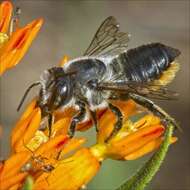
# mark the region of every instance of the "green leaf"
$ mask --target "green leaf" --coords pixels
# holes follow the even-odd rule
[[[25,181],[24,186],[23,184],[22,190],[32,190],[33,188],[33,178],[30,176],[28,176]]]
[[[153,156],[146,162],[140,170],[138,170],[136,174],[129,179],[123,184],[118,188],[115,190],[143,190],[146,186],[152,179],[159,169],[165,157],[168,150],[170,144],[170,140],[172,136],[173,130],[174,127],[171,125],[169,125],[166,130],[164,140],[157,152],[155,152]]]

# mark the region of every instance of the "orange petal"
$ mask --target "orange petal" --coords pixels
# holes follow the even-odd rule
[[[6,179],[7,180],[3,180],[1,181],[0,179],[0,186],[2,190],[10,190],[11,187],[15,185],[19,186],[21,182],[23,182],[25,178],[28,174],[26,173],[20,173],[14,176],[12,176]]]
[[[63,146],[65,145],[69,138],[67,137],[69,136],[63,135],[59,135],[55,137],[50,139],[49,141],[43,144],[35,151],[35,155],[38,156],[38,155],[42,155],[46,157],[47,157],[52,154],[56,155],[56,151],[60,151]]]
[[[40,125],[41,119],[41,110],[40,108],[36,108],[36,113],[33,118],[30,124],[27,129],[27,130],[24,135],[24,142],[28,143],[30,140],[35,134]]]
[[[63,67],[65,63],[67,63],[69,59],[69,58],[66,54],[62,59],[59,65],[61,67]]]
[[[114,113],[111,112],[111,110],[107,110],[103,117],[100,118],[99,123],[99,131],[97,135],[97,142],[100,143],[104,143],[105,139],[107,139],[111,133],[112,129],[113,131],[114,123],[116,122],[116,118],[114,114]]]
[[[36,115],[37,109],[34,110],[25,118],[21,120],[21,119],[18,121],[14,129],[12,130],[11,135],[11,144],[12,148],[16,148],[15,147],[16,142],[23,138],[23,135],[31,121],[34,116]]]
[[[62,160],[58,162],[57,166],[50,174],[47,179],[49,186],[47,189],[60,189],[61,186],[61,190],[67,190],[69,189],[76,190],[85,185],[95,176],[98,171],[100,167],[100,163],[98,161],[87,148],[83,148],[78,151],[72,156],[67,159]],[[38,180],[37,179],[34,190],[35,189],[39,189],[41,184],[38,184]]]
[[[9,54],[1,55],[0,56],[0,75],[1,75],[6,71],[7,67],[14,57],[16,53],[16,50],[12,50]]]
[[[54,112],[55,122],[66,117],[71,118],[73,117],[76,112],[76,110],[75,109],[71,107],[70,109],[70,107],[64,110],[65,111],[59,110],[58,110]]]
[[[3,181],[4,180],[11,177],[15,176],[20,170],[23,165],[28,161],[31,156],[31,153],[26,151],[18,153],[17,153],[13,155],[7,160],[5,161],[4,166],[1,173],[0,177]]]
[[[10,187],[9,186],[9,190],[18,190],[20,188],[21,184],[19,183],[18,183],[14,185]],[[21,181],[23,181],[22,179]]]
[[[52,136],[60,134],[67,135],[68,131],[68,129],[70,125],[71,118],[67,117],[68,118],[64,118],[59,120],[53,124],[52,129]],[[48,130],[47,132],[49,132]]]
[[[36,106],[37,100],[35,97],[27,106],[24,112],[20,118],[20,120],[22,120],[28,117],[33,110],[34,110]]]
[[[0,55],[1,65],[0,74],[2,74],[5,70],[14,66],[21,60],[24,55],[31,44],[33,40],[37,34],[43,22],[43,20],[42,19],[38,19],[36,20],[22,28],[17,29],[11,36],[9,40],[3,48],[4,49],[0,51],[4,52]]]
[[[164,127],[161,125],[152,125],[150,126],[144,127],[140,129],[135,132],[132,133],[125,137],[120,140],[119,140],[116,142],[115,143],[113,139],[113,142],[111,139],[110,144],[114,144],[120,146],[118,145],[127,144],[134,141],[138,140],[139,138],[148,136],[153,135],[156,133],[161,131],[162,132],[164,131]]]
[[[139,149],[136,151],[132,153],[127,155],[125,158],[125,160],[132,160],[137,159],[155,150],[160,147],[161,144],[163,140],[163,138],[158,138],[156,139],[155,139],[151,141],[144,146]],[[172,137],[170,141],[171,143],[172,144],[176,142],[177,140],[177,138],[176,137]]]
[[[77,130],[81,131],[85,131],[93,126],[93,121],[90,119],[82,123],[79,123],[76,127]],[[97,120],[99,120],[107,110],[108,109],[103,109],[101,110],[97,110]]]
[[[160,118],[157,117],[151,114],[147,114],[149,115],[146,115],[142,118],[138,120],[138,121],[134,123],[134,128],[138,129],[139,128],[143,126],[144,127],[152,125],[155,125],[160,124]]]
[[[116,141],[111,142],[108,144],[107,153],[108,157],[110,157],[114,159],[124,159],[124,157],[128,155],[142,147],[151,141],[159,137],[163,134],[164,130],[164,127],[160,125],[156,125],[147,127],[141,129],[136,132],[132,133],[120,140],[115,142]]]
[[[83,144],[85,143],[86,139],[84,138],[72,138],[72,139],[68,141],[62,150],[60,155],[59,158],[63,158],[66,154],[78,148]]]
[[[11,143],[12,147],[13,145],[16,141],[17,139],[18,141],[19,134],[17,138],[16,137],[17,135],[15,134],[24,128],[26,127],[22,127],[22,125],[27,123],[27,122],[23,120],[27,120],[26,119],[30,121],[31,117],[30,119],[27,119],[31,114],[33,111],[36,105],[36,99],[37,98],[33,99],[31,103],[29,104],[20,118],[17,123],[15,127],[12,129],[11,134]]]
[[[142,118],[133,123],[131,120],[124,120],[124,122],[121,129],[111,140],[113,143],[113,141],[117,141],[126,136],[142,128],[153,125],[157,125],[160,124],[160,119],[157,117],[151,114],[147,115],[146,115]]]
[[[48,190],[49,183],[48,180],[48,176],[51,174],[49,173],[44,173],[38,177],[35,181],[35,184],[33,186],[33,190]]]
[[[37,108],[33,111],[35,111],[33,116],[29,124],[26,129],[24,135],[23,133],[20,139],[19,138],[15,145],[15,151],[18,152],[23,151],[21,150],[26,150],[25,146],[32,138],[34,136],[40,125],[41,119],[41,112],[40,108]]]
[[[137,108],[137,107],[136,103],[132,100],[124,101],[116,100],[118,101],[113,101],[114,105],[118,107],[121,111],[122,113],[125,117],[126,118],[127,118],[133,114],[133,113],[137,113],[135,112]]]
[[[20,50],[18,50],[18,55],[15,56],[15,59],[13,63],[9,65],[9,68],[13,66],[14,66],[19,63],[19,62],[23,57],[30,46],[33,40],[36,36],[43,23],[43,19],[36,19],[38,20],[34,20],[33,22],[26,26],[26,27],[28,30],[23,38],[22,41],[21,41],[18,43],[16,48]]]
[[[4,51],[7,52],[8,52],[14,49],[18,49],[23,47],[25,45],[31,42],[34,38],[38,32],[41,27],[43,23],[43,19],[37,19],[28,24],[24,27],[17,29],[12,35],[10,39],[8,44],[4,47]]]
[[[13,7],[10,1],[3,1],[0,5],[0,32],[4,33],[8,33],[7,32],[11,18]]]
[[[107,136],[108,138],[110,134],[113,129],[114,124],[116,121],[116,117],[114,113],[110,110],[108,109],[101,117],[99,121],[99,130],[97,138],[98,143],[104,143],[105,139],[107,139]],[[132,114],[133,114],[136,109],[136,104],[131,100],[124,102],[118,101],[114,103],[117,107],[119,107],[124,117],[124,119],[126,119]]]

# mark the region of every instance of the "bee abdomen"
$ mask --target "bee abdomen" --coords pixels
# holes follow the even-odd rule
[[[168,68],[177,56],[179,56],[180,52],[179,50],[169,47],[159,43],[151,43],[153,44],[143,45],[133,49],[131,49],[125,53],[121,54],[117,59],[119,59],[120,66],[123,70],[126,76],[125,76],[127,80],[131,81],[144,82],[150,81],[156,79],[158,79],[163,72]]]

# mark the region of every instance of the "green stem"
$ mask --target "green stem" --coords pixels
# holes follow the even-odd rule
[[[159,169],[165,157],[168,150],[170,144],[170,140],[172,136],[173,130],[174,127],[171,125],[169,125],[166,130],[164,140],[157,152],[151,157],[137,173],[128,180],[118,188],[115,190],[143,190],[147,184],[151,181],[153,177]]]
[[[22,190],[32,190],[33,188],[33,180],[31,176],[28,176],[25,181],[24,186],[23,184]]]

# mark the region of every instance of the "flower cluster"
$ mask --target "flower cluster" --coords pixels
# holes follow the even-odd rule
[[[43,19],[37,19],[26,25],[27,26],[21,27],[19,25],[19,18],[17,15],[13,15],[13,7],[10,1],[5,1],[0,4],[0,75],[2,75],[6,70],[11,68],[18,64],[19,61],[21,60],[31,44],[33,40],[36,36],[43,23]]]
[[[2,190],[16,190],[21,188],[29,175],[33,180],[32,190],[49,190],[53,189],[66,190],[76,190],[85,187],[88,183],[97,173],[100,169],[102,164],[105,159],[121,160],[121,161],[137,159],[157,149],[161,144],[163,140],[163,136],[165,129],[162,125],[160,119],[152,114],[148,114],[135,121],[131,119],[137,114],[138,108],[135,102],[131,100],[125,102],[119,101],[111,102],[121,110],[124,117],[124,121],[121,130],[107,142],[106,139],[110,136],[117,118],[109,109],[99,110],[97,114],[99,130],[97,133],[96,143],[89,147],[82,147],[88,139],[82,137],[78,138],[77,137],[71,138],[67,135],[69,126],[72,118],[76,111],[72,108],[68,109],[63,112],[58,110],[54,114],[55,120],[52,129],[52,135],[49,139],[47,130],[43,131],[39,130],[42,120],[41,110],[37,105],[37,100],[33,99],[31,103],[29,104],[11,132],[11,154],[6,160],[0,163],[0,186]],[[12,7],[10,2],[5,1],[0,5],[0,58],[2,59],[1,66],[1,74],[7,69],[15,66],[23,56],[42,24],[42,19],[35,20],[23,28],[17,28],[11,35],[7,35],[8,26],[11,19]],[[77,126],[77,130],[82,132],[93,126],[93,122],[90,120]],[[63,65],[68,59],[68,57],[64,57],[63,61],[59,64]],[[178,138],[172,137],[169,142],[174,143]]]
[[[86,142],[87,139],[77,137],[70,139],[67,135],[67,130],[72,116],[62,112],[62,116],[60,120],[60,113],[55,115],[56,121],[52,127],[53,135],[49,140],[47,131],[41,132],[43,131],[38,130],[41,122],[41,111],[36,105],[36,100],[34,99],[28,106],[12,131],[11,136],[11,146],[12,154],[0,167],[0,183],[2,189],[19,189],[22,185],[27,176],[31,175],[33,177],[34,181],[33,189],[64,189],[79,189],[87,184],[96,174],[100,168],[103,161],[109,158],[117,160],[133,160],[157,149],[160,145],[163,139],[164,128],[160,123],[160,119],[152,115],[147,115],[135,122],[129,121],[129,116],[130,116],[136,113],[136,105],[131,99],[127,102],[114,102],[123,112],[125,119],[123,126],[119,133],[108,142],[104,142],[113,129],[113,125],[116,119],[112,112],[108,110],[101,111],[98,115],[100,128],[97,134],[97,143],[91,147],[85,148],[80,147]],[[90,121],[82,125],[78,125],[78,130],[85,130],[92,126]],[[171,143],[175,142],[177,139],[173,136]]]

